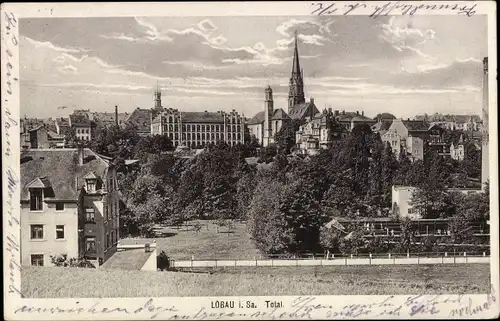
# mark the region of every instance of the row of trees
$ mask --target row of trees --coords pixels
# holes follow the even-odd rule
[[[248,165],[244,158],[256,155],[258,143],[250,139],[246,145],[230,146],[224,143],[207,146],[202,153],[193,158],[178,158],[166,152],[174,150],[171,141],[165,136],[139,137],[133,127],[122,129],[112,127],[102,130],[91,147],[98,152],[115,158],[118,164],[125,159],[139,159],[141,166],[135,170],[122,170],[119,178],[125,206],[121,211],[121,220],[125,225],[125,233],[138,233],[145,236],[150,235],[154,223],[178,224],[196,218],[211,218],[219,221],[243,219],[247,221],[250,234],[256,245],[264,254],[283,253],[294,254],[319,250],[327,247],[325,240],[334,240],[343,251],[350,251],[359,238],[351,236],[347,239],[322,233],[322,228],[334,215],[352,218],[369,217],[387,217],[391,211],[391,188],[393,184],[416,186],[418,190],[413,200],[414,204],[426,218],[456,216],[469,222],[486,217],[488,205],[484,198],[474,200],[445,192],[457,167],[455,163],[448,161],[429,151],[424,161],[412,162],[403,154],[396,158],[390,146],[382,142],[379,135],[372,132],[369,126],[356,126],[347,139],[338,141],[332,148],[323,151],[317,156],[305,158],[287,155],[294,128],[279,133],[277,146],[261,149],[259,162],[271,165]],[[461,213],[468,213],[464,219]]]

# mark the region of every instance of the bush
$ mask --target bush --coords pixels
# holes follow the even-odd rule
[[[67,267],[88,268],[95,268],[95,267],[90,261],[83,257],[75,258],[68,258],[67,254],[61,254],[63,255],[51,256],[51,263],[55,265],[57,267]]]
[[[157,257],[157,268],[161,270],[161,271],[168,270],[170,267],[170,260],[168,256],[165,251],[161,251],[159,255]]]

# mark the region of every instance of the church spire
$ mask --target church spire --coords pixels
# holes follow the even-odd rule
[[[297,30],[295,30],[294,53],[292,71],[292,78],[294,74],[295,75],[301,76],[301,71],[299,59],[298,46],[297,34]]]
[[[298,48],[298,41],[297,30],[295,30],[294,52],[292,70],[291,77],[289,83],[288,110],[290,111],[295,105],[300,104],[305,102],[304,92],[303,88],[303,84],[302,71],[300,67]]]

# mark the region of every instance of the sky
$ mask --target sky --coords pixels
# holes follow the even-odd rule
[[[319,110],[328,107],[334,110],[363,111],[370,117],[385,111],[404,118],[426,113],[481,114],[482,58],[487,55],[487,16],[388,16],[375,19],[366,16],[190,17],[42,18],[20,19],[20,54],[21,116],[42,118],[67,116],[75,109],[113,112],[116,104],[121,112],[131,112],[136,108],[153,108],[153,89],[157,83],[161,87],[163,106],[184,111],[237,111],[250,118],[264,108],[264,90],[269,84],[274,90],[275,108],[287,109],[288,83],[292,66],[294,30],[297,30],[300,63],[303,68],[306,100],[313,98]]]

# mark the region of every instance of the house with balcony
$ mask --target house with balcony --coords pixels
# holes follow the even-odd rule
[[[119,198],[115,166],[107,159],[88,149],[31,149],[21,152],[21,162],[20,166],[21,180],[21,265],[51,266],[51,256],[65,254],[70,258],[83,257],[91,261],[97,266],[103,263],[114,254],[119,238]]]

